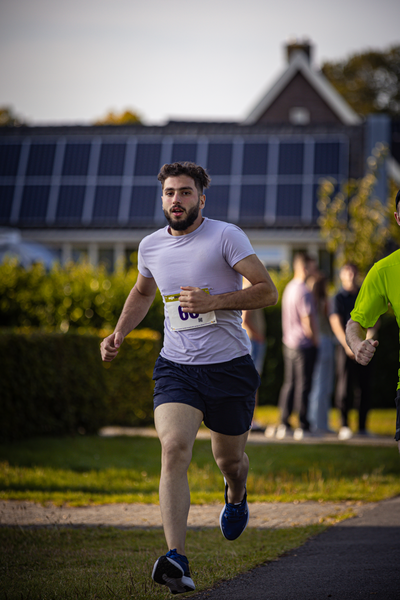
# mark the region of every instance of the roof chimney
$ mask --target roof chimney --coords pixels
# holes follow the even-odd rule
[[[289,41],[286,45],[286,49],[287,57],[289,64],[292,60],[294,55],[297,51],[302,51],[307,57],[309,64],[311,61],[312,46],[311,43],[308,39],[300,40],[295,39],[296,40]]]

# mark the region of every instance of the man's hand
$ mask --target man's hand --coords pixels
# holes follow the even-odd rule
[[[213,310],[212,303],[213,303],[212,296],[197,287],[185,286],[180,288],[181,290],[179,299],[181,308],[184,313],[191,313],[204,314]]]
[[[100,346],[101,356],[103,361],[108,362],[112,361],[118,354],[118,350],[124,340],[124,337],[121,332],[115,332],[107,337],[101,342]]]
[[[358,343],[353,346],[355,358],[357,362],[364,366],[368,365],[371,360],[372,359],[379,344],[379,341],[371,339],[369,339]]]
[[[360,364],[365,366],[369,364],[374,355],[379,344],[378,341],[371,338],[367,339],[367,333],[371,330],[363,327],[356,321],[350,318],[346,326],[346,341],[348,345],[354,353],[356,361]]]

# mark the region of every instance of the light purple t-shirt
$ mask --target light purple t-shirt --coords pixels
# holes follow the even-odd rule
[[[312,294],[306,284],[298,280],[294,279],[287,284],[282,297],[282,322],[283,342],[286,347],[294,349],[305,348],[313,346],[312,340],[305,335],[301,322],[301,318],[316,314],[316,309]]]
[[[219,310],[214,312],[218,323],[181,331],[172,331],[165,298],[178,293],[181,286],[191,286],[209,290],[210,295],[222,294],[242,289],[242,276],[233,269],[234,264],[255,253],[249,240],[242,230],[236,226],[228,223],[204,218],[202,223],[194,232],[180,236],[174,236],[169,233],[167,226],[144,238],[139,245],[138,262],[139,272],[145,277],[154,278],[164,300],[164,343],[161,353],[163,357],[174,362],[190,364],[211,364],[225,362],[250,353],[251,348],[248,336],[242,327],[241,310]]]

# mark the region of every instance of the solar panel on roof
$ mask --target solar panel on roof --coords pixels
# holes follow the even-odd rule
[[[75,223],[80,222],[82,216],[86,187],[82,185],[62,185],[59,191],[59,195],[57,207],[56,220],[64,225],[66,222]]]
[[[268,151],[268,143],[254,143],[248,142],[244,144],[243,155],[243,175],[264,175],[267,173]]]
[[[29,156],[26,174],[28,176],[51,176],[52,174],[55,153],[56,145],[55,143],[33,143],[30,148]]]
[[[98,176],[119,176],[123,175],[124,169],[124,164],[126,147],[126,143],[106,143],[102,142],[98,170]]]
[[[124,139],[111,141],[104,137],[95,148],[92,134],[75,138],[70,136],[57,147],[60,140],[51,141],[33,136],[24,137],[24,144],[9,137],[2,139],[0,145],[0,217],[6,225],[7,219],[15,217],[14,212],[19,204],[12,206],[14,178],[21,176],[15,183],[22,187],[23,193],[20,220],[22,224],[43,222],[49,225],[54,216],[59,226],[79,223],[83,213],[87,218],[87,225],[97,226],[102,222],[114,225],[128,219],[131,224],[137,222],[143,226],[158,226],[156,205],[158,184],[156,178],[162,161],[200,161],[208,170],[212,178],[212,187],[206,191],[207,203],[203,213],[211,218],[230,220],[250,226],[259,226],[267,210],[272,223],[275,217],[282,220],[317,219],[317,191],[319,177],[332,176],[338,179],[347,176],[347,140],[336,135],[314,136],[310,134],[290,137],[286,135],[263,136],[213,135],[196,139],[180,135],[131,139],[128,146]],[[100,186],[96,192],[92,211],[92,197],[85,195],[84,180],[75,178],[87,177],[92,166],[103,177],[117,177],[113,186]],[[33,186],[34,181],[23,176],[50,176],[59,172],[60,166],[53,163],[64,156],[60,177],[48,182],[55,186],[48,195],[49,187]],[[126,188],[120,207],[121,186],[128,183],[122,179],[128,160],[134,161],[133,172],[133,189]],[[272,195],[266,208],[265,185]],[[52,202],[47,211],[48,196]],[[101,179],[99,183],[111,183]],[[65,142],[65,152],[61,152]],[[53,206],[57,197],[58,204]]]
[[[157,192],[159,192],[159,201],[161,205],[161,192],[157,185],[155,186],[137,186],[132,186],[131,201],[129,215],[129,219],[134,222],[137,221],[141,221],[145,220],[147,222],[152,223],[153,221],[155,210],[155,204],[157,197]]]
[[[229,200],[230,187],[227,185],[211,185],[210,189],[205,190],[206,198],[206,204],[202,214],[212,219],[223,220],[227,219]]]
[[[232,143],[228,143],[210,142],[208,148],[207,169],[211,176],[216,175],[231,175],[232,157]]]
[[[279,184],[277,191],[277,204],[276,213],[277,217],[301,217],[301,212],[302,186],[297,184]]]
[[[301,175],[303,172],[303,166],[304,144],[297,142],[281,142],[279,148],[279,160],[278,173],[281,175]]]
[[[313,187],[313,197],[312,214],[314,219],[317,219],[320,215],[320,213],[317,207],[317,204],[319,200],[318,193],[319,188],[319,184],[315,184]]]
[[[137,176],[152,176],[156,177],[159,171],[160,167],[161,147],[161,143],[138,143],[136,153],[136,157],[134,174]]]
[[[21,222],[28,222],[35,223],[44,222],[46,217],[49,196],[50,190],[50,186],[46,185],[25,185],[23,192],[22,200],[19,218]]]
[[[117,220],[118,216],[121,191],[121,186],[109,186],[97,186],[95,194],[93,213],[93,221],[109,221],[111,225]]]
[[[171,163],[176,162],[182,162],[187,161],[192,162],[196,162],[197,150],[197,143],[187,143],[175,142],[172,148]]]
[[[14,191],[14,185],[0,185],[0,224],[6,224],[10,221],[11,209],[13,199]]]
[[[257,224],[262,224],[265,211],[266,189],[266,185],[242,185],[241,190],[240,217],[246,220],[250,219],[259,223]]]
[[[315,146],[314,161],[314,173],[317,175],[340,174],[340,143],[324,142],[316,142]]]
[[[14,143],[12,144],[0,144],[0,176],[10,177],[11,176],[16,176],[18,171],[18,167],[21,149],[21,144]]]
[[[91,145],[88,141],[87,143],[67,143],[65,149],[64,160],[62,172],[62,176],[86,176],[88,171],[89,160]]]

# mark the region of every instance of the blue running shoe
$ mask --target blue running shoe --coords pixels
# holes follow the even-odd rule
[[[155,562],[152,573],[152,579],[158,584],[168,586],[172,594],[175,594],[189,592],[194,590],[195,586],[190,574],[188,561],[186,557],[177,553],[176,549],[169,550],[167,554],[162,556]]]
[[[247,501],[247,493],[246,488],[243,500],[238,504],[227,503],[227,494],[228,486],[225,480],[225,505],[220,514],[220,526],[222,533],[226,539],[232,541],[238,538],[244,532],[249,520],[249,513]]]

